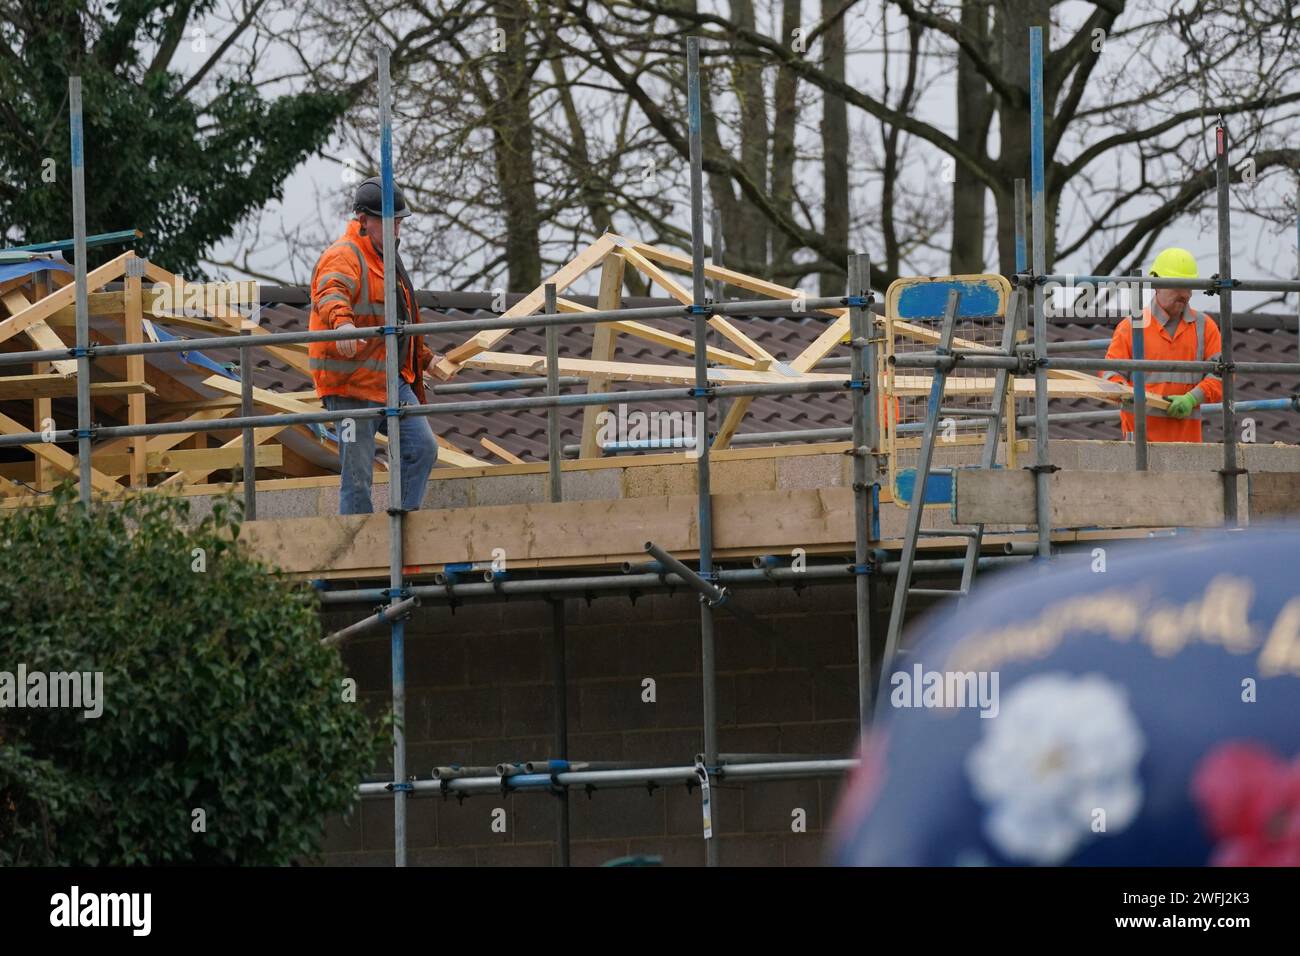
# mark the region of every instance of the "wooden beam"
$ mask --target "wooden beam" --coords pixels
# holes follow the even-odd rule
[[[241,447],[228,448],[180,449],[148,452],[145,457],[147,473],[166,473],[203,468],[214,470],[235,469],[243,467],[243,451]],[[131,473],[134,455],[126,454],[95,456],[96,466],[106,474],[117,477]],[[282,445],[272,445],[255,448],[255,465],[268,467],[279,466],[283,463]]]
[[[479,442],[484,448],[511,464],[524,464],[524,460],[484,436],[479,438]]]
[[[126,276],[123,295],[125,340],[127,344],[140,344],[144,342],[142,279],[138,276]],[[130,487],[137,488],[146,486],[148,482],[147,438],[137,436],[131,442],[129,481]],[[146,424],[146,404],[144,394],[128,396],[128,424],[133,426]],[[127,357],[128,378],[135,380],[145,380],[145,355],[133,355]]]
[[[1222,480],[1212,472],[1159,472],[1057,471],[1050,476],[1051,523],[1053,528],[1077,528],[1103,525],[1115,528],[1154,527],[1221,527],[1224,522]],[[956,524],[1034,525],[1035,521],[1036,497],[1033,474],[1026,470],[960,469],[955,470],[954,510]]]
[[[54,470],[44,458],[36,457],[33,484],[37,491],[46,492],[52,490],[56,482]],[[33,420],[36,430],[42,430],[47,422],[53,422],[52,403],[51,398],[47,396],[35,397],[33,404]],[[56,381],[62,384],[68,384],[68,380],[61,375],[48,373],[50,363],[40,362],[33,365],[36,375],[29,377]],[[5,379],[0,379],[0,389],[4,388]],[[40,389],[34,389],[32,394],[38,394]],[[14,376],[14,378],[30,378],[27,376]],[[75,382],[71,382],[73,386],[75,391]]]
[[[233,409],[241,407],[241,399],[237,396],[222,395],[218,397],[206,399],[196,399],[192,401],[178,402],[155,403],[155,408],[159,414],[163,414],[213,409]],[[292,392],[278,392],[274,394],[312,406],[318,411],[323,407],[315,389]]]
[[[60,309],[75,302],[75,285],[69,284],[40,300],[12,314],[0,323],[0,343],[8,340],[34,324],[43,322]],[[128,259],[134,257],[135,253],[129,251],[87,273],[87,290],[97,289],[106,283],[122,276]],[[58,272],[51,272],[51,276],[57,276]]]
[[[603,323],[595,329],[594,339],[599,339],[601,334],[620,333],[675,349],[691,355],[695,353],[695,344],[693,339],[662,330],[636,321],[627,320],[608,323]],[[761,364],[758,360],[713,346],[707,346],[706,353],[709,359],[732,367],[757,370]],[[593,312],[599,310],[567,299],[559,298],[557,304],[558,311],[576,313]],[[592,359],[613,358],[612,350],[608,355],[597,355],[594,342]]]
[[[610,381],[632,381],[663,384],[693,385],[695,381],[694,367],[641,363],[596,361],[586,359],[560,358],[559,374],[587,378],[602,377]],[[845,381],[847,376],[822,373],[803,374],[794,379],[779,372],[735,369],[709,368],[708,381],[717,384],[787,384],[793,381]],[[463,363],[468,367],[540,375],[546,373],[546,357],[496,352],[483,352]]]
[[[79,473],[78,458],[58,448],[54,443],[38,442],[34,444],[21,446],[37,456],[46,460],[59,471],[76,477]],[[91,472],[92,487],[96,490],[116,495],[123,489],[117,482],[92,467]],[[33,430],[0,412],[0,433],[9,434],[17,434],[26,433]]]
[[[177,473],[163,480],[158,486],[175,486],[199,483],[208,477],[214,469],[201,467],[190,469]],[[260,445],[281,433],[287,426],[276,426],[254,429],[253,445]],[[242,455],[243,441],[242,431],[240,436],[220,446],[218,450],[223,449],[238,449]]]
[[[68,348],[66,344],[43,320],[36,320],[25,325],[20,331],[30,339],[38,350],[59,350]],[[20,291],[11,291],[0,297],[12,317],[27,313],[32,308],[32,304]],[[71,359],[54,361],[48,364],[65,377],[75,376],[77,369],[77,362]],[[0,323],[1,328],[5,323]]]
[[[626,262],[619,252],[611,252],[603,262],[596,308],[602,311],[620,309]],[[597,423],[606,406],[584,406],[580,443],[579,458],[600,457],[597,439]],[[618,330],[603,323],[594,329],[591,359],[599,361],[612,360],[616,352]],[[599,376],[588,380],[587,393],[598,393],[608,390],[609,380]]]
[[[630,264],[662,286],[675,298],[687,305],[693,304],[694,296],[674,279],[651,262],[630,246],[623,246],[622,251]],[[762,369],[778,362],[777,358],[722,316],[711,316],[708,320],[708,324],[746,353],[765,365],[757,366]]]
[[[766,296],[780,299],[793,298],[800,294],[798,290],[706,262],[704,270],[707,277],[722,280],[727,284]],[[682,271],[691,272],[693,268],[693,261],[690,256],[673,250],[664,249],[640,242],[631,242],[633,250],[646,258],[669,265]],[[838,314],[846,310],[831,310],[822,314]]]
[[[285,395],[254,386],[253,393],[253,403],[264,405],[278,410],[297,413],[321,412],[320,404],[312,405]],[[241,382],[215,374],[205,379],[203,383],[206,387],[233,395],[239,395],[241,391]]]
[[[29,375],[0,375],[0,401],[70,397],[76,394],[76,382],[58,374],[40,373]],[[99,397],[142,395],[153,393],[153,388],[142,380],[121,382],[92,382],[90,389],[92,396]],[[37,416],[38,421],[48,416],[48,411]],[[49,363],[36,363],[44,366]]]
[[[124,291],[111,291],[109,292],[92,292],[87,295],[89,317],[111,317],[124,315],[125,310]],[[46,320],[46,324],[52,327],[75,327],[75,304],[62,307],[55,312]]]
[[[615,238],[610,234],[604,234],[577,256],[503,313],[501,318],[516,318],[531,315],[543,306],[545,285],[554,283],[557,295],[562,293],[593,266],[602,261],[615,244]],[[510,333],[510,329],[499,329],[479,333],[462,344],[451,349],[433,369],[438,377],[445,380],[454,376],[466,359],[492,348]]]
[[[486,463],[464,451],[440,435],[434,435],[439,446],[438,465],[450,467],[480,467]]]

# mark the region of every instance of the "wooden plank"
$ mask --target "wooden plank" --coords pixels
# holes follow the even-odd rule
[[[592,355],[592,359],[613,359],[613,350],[601,349],[599,356],[595,347],[603,335],[608,338],[613,333],[621,333],[675,349],[690,355],[695,354],[695,344],[693,339],[662,330],[642,323],[628,320],[601,324],[595,329]],[[757,360],[713,346],[707,346],[706,354],[710,360],[738,368],[757,369],[761,363]],[[578,314],[607,310],[589,307],[560,297],[557,301],[558,311]],[[593,387],[593,391],[601,390]]]
[[[124,315],[125,310],[124,291],[111,291],[109,292],[92,292],[87,295],[88,315],[92,317],[111,317]],[[61,307],[46,320],[46,324],[52,327],[75,327],[75,304]]]
[[[628,262],[648,277],[659,284],[675,298],[687,305],[693,304],[694,298],[682,285],[639,253],[629,245],[623,245],[622,250]],[[760,368],[764,368],[779,362],[775,357],[724,317],[715,315],[708,318],[708,324],[743,351],[761,363]]]
[[[159,488],[164,486],[171,487],[199,483],[208,477],[213,469],[199,467],[174,474],[159,483]],[[287,426],[276,426],[254,429],[253,445],[260,445],[281,433]],[[238,449],[242,455],[243,437],[242,432],[240,436],[233,439],[220,446],[219,449]]]
[[[706,277],[723,280],[727,284],[766,296],[779,299],[794,298],[799,294],[798,290],[706,262],[704,268]],[[631,242],[632,249],[646,258],[666,264],[683,271],[690,272],[693,268],[693,262],[690,256],[673,250],[669,250],[639,242]],[[847,314],[847,310],[829,310],[826,314]]]
[[[521,458],[487,438],[485,437],[479,437],[480,444],[486,449],[511,464],[526,464]]]
[[[572,562],[610,554],[641,554],[650,527],[656,542],[675,553],[698,550],[697,499],[692,495],[416,511],[406,515],[403,563],[409,566],[492,560],[494,548],[503,548],[508,562],[562,559]],[[783,550],[828,544],[851,546],[852,523],[843,519],[853,509],[851,488],[828,488],[714,495],[714,531],[719,547],[743,546]],[[245,524],[241,533],[256,555],[291,573],[379,568],[388,560],[387,516],[371,515],[260,521]]]
[[[1150,527],[1221,527],[1224,522],[1222,480],[1213,472],[1155,472],[1057,471],[1050,476],[1051,521],[1053,528],[1076,528],[1102,526],[1117,528]],[[1036,497],[1033,474],[1027,470],[957,469],[954,496],[954,522],[965,525],[978,523],[1022,525],[1034,525]]]
[[[602,311],[612,310],[620,308],[626,261],[620,253],[612,252],[604,259],[597,301],[598,309]],[[601,454],[597,439],[597,425],[601,414],[608,406],[585,406],[583,412],[583,419],[579,458],[597,458]],[[594,330],[591,359],[599,361],[613,360],[616,350],[618,329],[603,323]],[[599,393],[609,390],[609,380],[601,375],[588,380],[587,393]]]
[[[486,463],[464,451],[443,436],[435,434],[435,439],[439,447],[438,466],[462,467],[481,467]],[[377,436],[377,439],[383,439],[385,436]]]
[[[321,412],[319,405],[314,406],[282,394],[259,388],[253,387],[253,403],[264,405],[282,411],[297,413]],[[241,385],[239,381],[215,374],[202,381],[206,387],[233,395],[241,395]]]
[[[203,468],[218,470],[243,467],[243,448],[230,448],[181,449],[147,452],[145,458],[145,466],[148,473],[166,473]],[[133,454],[117,454],[93,457],[96,465],[103,473],[116,477],[130,474],[133,464]],[[256,466],[277,467],[283,464],[283,446],[272,445],[255,448]]]
[[[232,409],[241,407],[240,397],[223,395],[219,397],[182,402],[163,402],[155,403],[155,408],[159,414],[186,412],[209,409]],[[321,411],[322,405],[315,389],[304,391],[275,393],[310,406]]]
[[[1249,477],[1248,501],[1250,521],[1293,516],[1300,512],[1300,473],[1288,472],[1250,472]]]
[[[36,457],[34,461],[34,486],[38,491],[47,492],[53,489],[56,483],[55,471],[45,458]],[[33,403],[33,414],[34,430],[43,430],[47,422],[53,422],[52,403],[50,396],[36,397]],[[75,392],[75,383],[58,374],[49,374],[50,364],[43,362],[33,364],[34,376],[13,376],[12,378],[25,378],[42,379],[49,383],[57,382],[63,386],[71,384]],[[3,389],[6,379],[0,379],[0,395]],[[31,392],[40,395],[39,386]]]
[[[39,442],[21,447],[44,459],[60,472],[77,477],[79,473],[78,459],[52,443]],[[91,467],[91,481],[93,489],[115,495],[123,489],[117,482]],[[33,430],[0,412],[0,433],[9,434],[17,434],[26,433]]]
[[[44,399],[76,396],[76,382],[59,374],[41,373],[30,375],[0,376],[0,400],[7,401],[31,399]],[[93,382],[90,389],[93,397],[112,397],[150,394],[155,390],[143,380],[120,382]],[[48,411],[42,413],[38,411],[36,421],[49,417]],[[36,363],[43,366],[50,363]]]
[[[559,375],[589,378],[600,376],[610,381],[632,381],[664,384],[693,385],[695,381],[694,367],[624,362],[604,362],[586,359],[560,358]],[[807,373],[794,378],[773,371],[709,368],[708,381],[717,384],[787,384],[793,381],[845,381],[847,376],[825,373]],[[546,373],[546,357],[484,351],[463,363],[468,367],[541,375]]]
[[[123,295],[125,340],[127,344],[140,344],[144,343],[142,279],[138,276],[126,276]],[[131,441],[129,476],[129,485],[134,488],[144,487],[148,480],[148,438],[138,436]],[[146,404],[144,394],[128,396],[128,424],[133,426],[146,424]],[[145,355],[133,355],[126,358],[128,378],[135,380],[145,380]]]
[[[69,284],[40,300],[12,314],[0,323],[0,343],[8,340],[34,324],[43,322],[60,309],[75,302],[75,284]],[[134,257],[134,252],[129,251],[87,273],[87,290],[97,289],[106,283],[122,276],[127,259]],[[59,273],[50,272],[57,280]]]
[[[61,337],[56,333],[41,319],[27,324],[21,330],[39,350],[62,350],[68,347]],[[0,297],[12,317],[27,313],[32,308],[32,304],[20,291],[11,291]],[[75,376],[77,369],[77,362],[71,359],[54,361],[48,364],[65,377]]]
[[[545,284],[554,283],[557,295],[562,293],[593,266],[602,261],[615,245],[615,237],[610,234],[604,234],[535,289],[502,314],[502,318],[517,318],[530,315],[543,306]],[[491,349],[510,333],[507,328],[478,333],[472,338],[450,350],[432,371],[443,380],[451,378],[468,358]]]

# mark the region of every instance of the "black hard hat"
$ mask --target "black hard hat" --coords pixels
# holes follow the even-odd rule
[[[359,184],[354,195],[354,212],[363,212],[378,216],[383,215],[382,204],[383,197],[381,177],[370,177]],[[411,212],[400,189],[394,184],[393,192],[394,218],[400,219],[410,216]]]

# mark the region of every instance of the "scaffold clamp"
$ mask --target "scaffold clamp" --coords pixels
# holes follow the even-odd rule
[[[846,306],[854,307],[868,307],[873,303],[874,298],[871,294],[865,295],[850,295],[845,297]]]
[[[712,839],[713,833],[711,811],[711,795],[709,774],[702,760],[697,760],[694,767],[695,775],[701,789],[702,804],[703,834],[705,839]]]

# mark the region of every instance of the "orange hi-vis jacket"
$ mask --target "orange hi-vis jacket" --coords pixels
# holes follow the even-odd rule
[[[1212,317],[1186,306],[1182,320],[1173,322],[1155,302],[1143,312],[1144,360],[1219,361],[1221,356],[1220,330]],[[1145,387],[1147,392],[1169,398],[1193,392],[1206,404],[1222,401],[1222,381],[1219,375],[1193,372],[1145,372]],[[1202,415],[1200,405],[1185,419],[1170,418],[1164,411],[1147,405],[1147,439],[1154,442],[1200,442],[1202,438]],[[1132,319],[1124,319],[1114,334],[1105,358],[1132,359]],[[1132,373],[1107,371],[1100,374],[1108,380],[1132,386]],[[1126,437],[1135,431],[1135,419],[1132,412],[1121,413],[1122,427]]]
[[[323,252],[312,274],[312,307],[309,326],[312,331],[332,330],[348,322],[359,328],[384,325],[384,263],[369,237],[361,235],[359,220],[350,221],[344,235]],[[384,404],[387,397],[385,371],[386,346],[384,336],[357,340],[362,344],[356,354],[349,358],[341,354],[335,341],[309,343],[309,367],[319,396],[341,395]],[[432,354],[420,336],[405,336],[400,376],[411,385],[420,403],[426,402],[422,372]],[[418,315],[413,291],[399,273],[397,291],[405,301],[406,316],[416,322]]]

